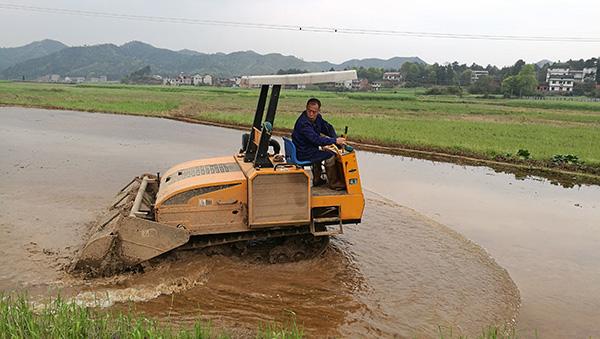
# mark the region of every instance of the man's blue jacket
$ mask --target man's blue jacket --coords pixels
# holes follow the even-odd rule
[[[297,153],[297,158],[300,160],[309,160],[313,162],[321,161],[331,156],[333,153],[319,150],[319,146],[323,146],[337,143],[336,142],[337,135],[333,126],[323,119],[320,113],[317,116],[314,122],[309,121],[305,110],[296,121],[292,135],[292,140],[296,147]]]

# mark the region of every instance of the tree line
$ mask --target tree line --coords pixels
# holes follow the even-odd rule
[[[381,81],[384,72],[400,72],[405,87],[459,87],[461,90],[449,89],[449,92],[459,92],[465,89],[474,94],[503,94],[510,96],[535,95],[538,84],[546,81],[546,73],[549,68],[568,68],[572,69],[597,68],[595,81],[588,80],[583,83],[576,83],[572,95],[579,95],[600,96],[600,92],[595,89],[595,84],[600,82],[600,66],[596,57],[586,60],[570,60],[566,62],[548,63],[541,66],[534,64],[526,64],[524,60],[519,60],[510,66],[499,68],[492,65],[482,66],[474,63],[470,65],[455,62],[443,65],[436,63],[431,65],[407,62],[397,69],[366,68],[362,67],[356,68],[359,78],[365,78],[371,81]],[[488,71],[488,76],[479,76],[476,81],[471,82],[473,71]],[[437,90],[431,90],[434,95]]]

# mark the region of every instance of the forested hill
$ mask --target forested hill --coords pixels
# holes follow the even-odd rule
[[[0,48],[0,71],[21,62],[28,60],[45,56],[56,52],[67,47],[69,47],[58,41],[46,39],[47,40],[33,42],[24,46],[9,48]]]
[[[167,76],[181,73],[194,74],[210,74],[221,77],[251,74],[273,74],[282,69],[297,69],[309,71],[338,70],[354,67],[374,67],[398,70],[405,61],[420,63],[426,63],[417,57],[395,57],[387,60],[377,59],[350,60],[338,65],[326,61],[318,62],[308,62],[293,56],[287,56],[276,53],[262,55],[252,51],[244,51],[229,53],[206,54],[189,50],[174,51],[160,48],[141,42],[133,41],[120,46],[111,44],[77,47],[64,47],[54,52],[32,58],[24,58],[0,71],[0,78],[7,79],[32,79],[49,74],[58,74],[62,76],[80,76],[84,77],[106,75],[111,80],[117,80],[145,66],[150,66],[153,73]]]

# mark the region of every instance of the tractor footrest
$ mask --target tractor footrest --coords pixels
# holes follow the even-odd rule
[[[322,218],[313,218],[310,224],[310,232],[315,236],[331,236],[336,235],[343,234],[343,226],[341,218],[337,217],[324,217]],[[335,222],[335,225],[330,225],[331,229],[326,225],[324,226],[325,230],[317,231],[315,224],[330,224]]]

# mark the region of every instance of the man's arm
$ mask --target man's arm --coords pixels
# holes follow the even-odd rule
[[[333,126],[323,119],[321,118],[322,119],[321,132],[322,133],[334,139],[335,140],[334,144],[342,145],[346,144],[346,140],[345,138],[337,137],[337,135]]]
[[[323,146],[337,143],[336,142],[336,138],[326,136],[322,136],[317,133],[316,132],[309,123],[305,123],[300,126],[300,133],[308,139],[308,141],[315,145],[319,146]]]
[[[336,139],[337,137],[337,135],[334,127],[326,121],[323,119],[322,118],[322,122],[321,131],[320,132],[332,138]]]

